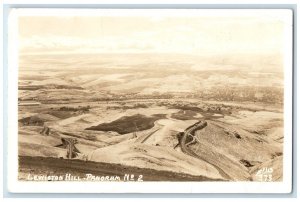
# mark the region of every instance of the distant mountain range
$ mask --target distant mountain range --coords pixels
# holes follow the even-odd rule
[[[206,56],[159,54],[110,54],[88,55],[26,55],[20,57],[20,80],[29,80],[32,85],[60,85],[81,87],[85,89],[89,89],[107,91],[114,93],[137,93],[142,94],[165,93],[191,93],[199,91],[208,90],[218,86],[222,87],[226,86],[233,87],[283,87],[283,80],[282,65],[280,61],[281,57],[258,55],[256,57],[252,55],[228,56]]]

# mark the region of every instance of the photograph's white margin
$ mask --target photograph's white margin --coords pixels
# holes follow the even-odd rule
[[[284,69],[284,83],[285,88],[284,99],[284,143],[283,182],[73,182],[24,182],[18,181],[18,105],[17,101],[18,95],[18,16],[43,16],[74,15],[74,11],[78,15],[94,16],[99,14],[99,10],[101,10],[101,14],[110,15],[125,16],[130,15],[134,16],[138,15],[180,15],[200,15],[198,9],[178,10],[173,9],[163,10],[125,9],[119,10],[115,9],[99,9],[95,10],[77,9],[12,9],[9,14],[8,37],[8,109],[8,150],[7,167],[8,174],[8,191],[14,193],[290,193],[292,185],[292,36],[292,10],[286,9],[277,10],[275,9],[267,9],[268,12],[272,10],[276,11],[276,17],[280,13],[283,19],[288,23],[285,27]],[[217,9],[217,16],[224,14],[234,16],[236,11],[240,15],[247,15],[247,10],[222,10]],[[214,10],[201,10],[201,14],[208,14]],[[259,13],[265,10],[259,9]]]

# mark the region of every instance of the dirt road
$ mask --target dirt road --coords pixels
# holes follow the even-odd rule
[[[197,130],[205,128],[207,125],[207,123],[203,121],[200,121],[185,130],[183,135],[180,141],[180,145],[182,152],[183,152],[189,155],[199,159],[208,163],[215,167],[219,172],[221,176],[223,176],[225,179],[230,180],[231,178],[228,174],[224,172],[221,168],[216,165],[208,160],[203,158],[190,149],[187,145],[187,137],[192,133]]]

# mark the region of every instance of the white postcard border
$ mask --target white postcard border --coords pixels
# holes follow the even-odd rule
[[[292,32],[293,34],[292,26],[286,26],[286,41],[284,66],[285,70],[284,119],[284,164],[283,172],[284,174],[282,182],[50,182],[24,182],[18,181],[18,119],[18,106],[17,101],[18,93],[18,33],[17,28],[18,17],[22,15],[48,15],[65,15],[64,9],[13,9],[9,16],[8,39],[8,99],[8,156],[7,160],[8,182],[8,191],[15,193],[290,193],[292,186],[292,90]],[[123,14],[126,15],[131,15],[136,12],[140,15],[149,12],[156,15],[166,13],[169,15],[178,15],[178,10],[174,9],[154,10],[140,9],[134,10],[124,9],[120,10],[114,9],[99,9],[105,13],[119,15]],[[91,12],[91,9],[71,9],[79,15],[91,15],[97,12]],[[292,10],[281,10],[287,18],[288,22],[292,23]],[[180,13],[197,15],[197,12],[193,12],[189,9],[181,9]],[[219,14],[221,9],[218,9]],[[245,13],[245,8],[242,12]],[[277,9],[270,9],[275,11]]]

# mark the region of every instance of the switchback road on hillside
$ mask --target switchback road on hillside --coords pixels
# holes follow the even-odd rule
[[[221,176],[228,180],[231,180],[231,177],[226,173],[219,167],[212,162],[208,161],[210,160],[205,159],[197,154],[188,147],[187,144],[188,144],[187,139],[188,135],[193,136],[192,133],[193,133],[197,130],[199,130],[204,128],[207,126],[207,122],[205,121],[200,121],[189,127],[185,130],[181,139],[180,140],[180,145],[182,152],[183,152],[191,156],[206,162],[211,165],[215,167],[219,172]]]

